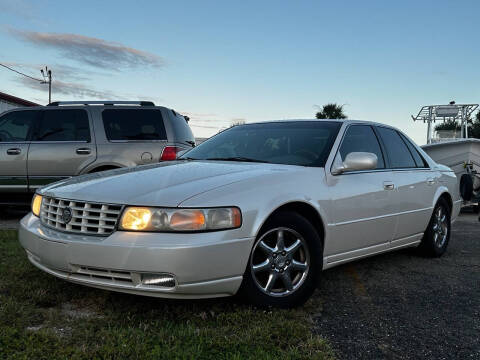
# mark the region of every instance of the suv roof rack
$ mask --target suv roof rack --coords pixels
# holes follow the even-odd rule
[[[73,105],[130,105],[151,106],[155,106],[154,102],[148,101],[56,101],[58,102],[53,102],[48,104],[47,106],[52,106]]]

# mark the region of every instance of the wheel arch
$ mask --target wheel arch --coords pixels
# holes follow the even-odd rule
[[[449,206],[450,213],[452,213],[453,207],[453,200],[449,192],[447,191],[443,191],[438,197],[435,203],[436,204],[441,198],[445,199]]]
[[[322,247],[324,247],[325,237],[325,225],[322,217],[317,209],[309,203],[301,201],[293,201],[280,205],[267,216],[258,228],[255,238],[257,238],[264,228],[266,223],[276,214],[289,211],[297,213],[307,219],[314,227],[317,231],[320,238],[322,242]]]
[[[120,162],[114,161],[108,161],[106,162],[95,162],[91,164],[82,170],[78,175],[86,174],[94,172],[103,171],[103,170],[97,170],[100,169],[104,169],[104,170],[111,169],[126,167],[131,166],[135,166],[135,164],[125,164]]]

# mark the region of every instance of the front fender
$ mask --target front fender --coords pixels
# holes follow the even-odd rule
[[[261,229],[270,216],[276,211],[280,208],[286,205],[294,203],[302,203],[308,205],[317,212],[322,224],[324,231],[324,235],[327,236],[328,227],[327,226],[327,221],[328,217],[327,213],[319,204],[315,202],[309,197],[303,194],[293,193],[283,194],[281,198],[274,198],[263,206],[259,212],[259,216],[257,216],[252,226],[252,237],[257,237]]]

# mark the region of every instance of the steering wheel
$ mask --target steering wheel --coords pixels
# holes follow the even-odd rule
[[[316,160],[318,157],[319,156],[312,151],[305,149],[301,149],[294,152],[293,155],[296,155],[304,157],[309,159],[310,160]]]
[[[5,139],[1,141],[8,141],[12,139],[11,135],[6,131],[4,130],[0,130],[0,139]]]

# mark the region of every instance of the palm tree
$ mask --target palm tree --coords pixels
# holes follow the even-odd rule
[[[339,105],[335,103],[328,103],[322,107],[322,110],[316,113],[316,118],[319,119],[347,119],[347,115],[343,112],[343,106],[345,105]]]

